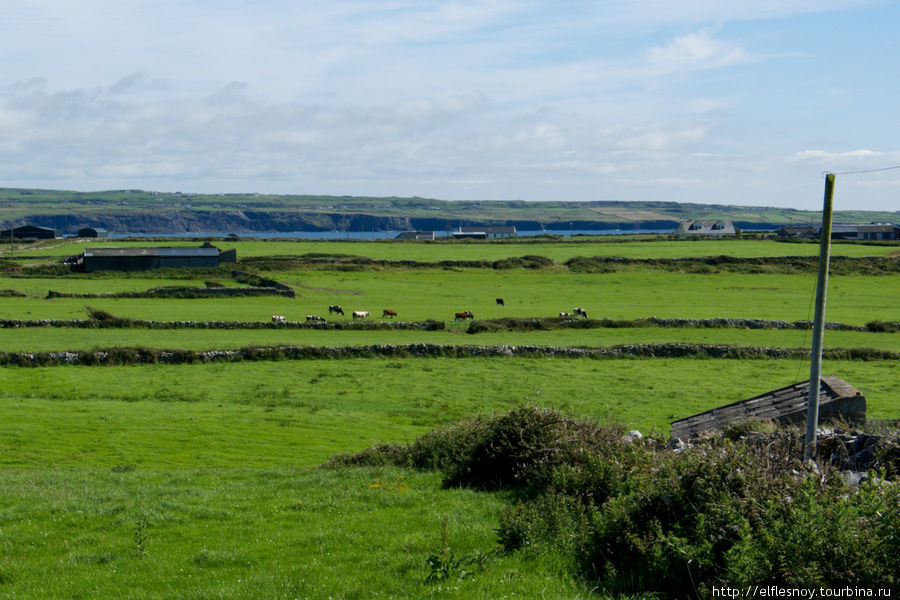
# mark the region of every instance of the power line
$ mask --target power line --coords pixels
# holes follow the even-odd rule
[[[829,171],[823,171],[822,174],[823,178],[828,174],[838,175],[857,174],[869,173],[892,170],[900,169],[900,164],[895,166],[864,170],[841,172],[836,173]]]

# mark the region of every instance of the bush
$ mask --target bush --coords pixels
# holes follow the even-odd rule
[[[606,593],[649,594],[665,597],[711,597],[713,586],[781,585],[788,587],[898,586],[900,577],[900,484],[871,482],[878,478],[851,489],[836,470],[822,463],[812,470],[799,460],[802,433],[778,431],[748,436],[742,435],[761,426],[743,423],[730,432],[678,453],[652,439],[627,444],[619,427],[604,427],[569,419],[552,410],[522,406],[504,415],[465,422],[430,432],[407,448],[385,445],[335,461],[331,464],[396,464],[443,471],[445,484],[512,490],[512,500],[500,516],[497,538],[504,551],[562,552]],[[899,453],[895,431],[876,451],[882,477],[897,477],[883,467],[894,465]]]

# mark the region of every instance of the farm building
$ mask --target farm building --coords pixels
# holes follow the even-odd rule
[[[517,235],[517,231],[515,226],[460,226],[457,231],[452,232],[453,238],[474,238],[478,239],[499,238],[511,237]]]
[[[784,239],[815,239],[819,237],[819,229],[812,225],[789,225],[778,229],[776,233],[779,238]]]
[[[236,250],[223,251],[208,243],[198,248],[178,247],[116,248],[84,248],[82,262],[85,272],[92,272],[101,270],[136,271],[160,268],[215,267],[224,262],[236,263]]]
[[[832,224],[831,240],[895,240],[900,239],[900,228],[890,223],[873,223],[869,224]],[[809,226],[801,227],[796,226],[792,227],[784,227],[777,232],[780,238],[815,239],[819,238],[821,226]]]
[[[400,233],[393,239],[398,240],[434,240],[434,231],[405,231]]]
[[[30,225],[25,225],[2,231],[0,231],[0,238],[7,239],[11,237],[18,239],[54,239],[60,236],[56,229]]]
[[[841,224],[833,224],[831,236],[833,240],[843,239],[850,240],[895,240],[899,238],[900,228],[888,223],[872,223],[870,224],[849,225]]]
[[[108,231],[102,228],[96,227],[88,227],[77,230],[77,236],[81,238],[105,238],[109,236]]]
[[[691,220],[680,222],[678,229],[674,232],[678,237],[699,236],[713,237],[729,235],[735,235],[736,231],[732,222],[721,220],[710,221]]]

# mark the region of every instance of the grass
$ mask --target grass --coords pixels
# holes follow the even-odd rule
[[[385,307],[397,310],[400,320],[452,320],[455,311],[472,310],[476,318],[557,316],[558,312],[584,306],[592,318],[632,319],[653,316],[695,318],[731,317],[794,320],[810,319],[816,275],[742,274],[685,274],[666,272],[635,272],[600,274],[556,272],[461,270],[418,270],[414,271],[309,271],[278,273],[277,279],[296,289],[299,298],[278,297],[199,299],[93,299],[61,298],[41,300],[49,289],[73,292],[99,288],[113,290],[119,283],[128,290],[155,287],[142,280],[37,279],[0,281],[0,287],[28,292],[29,298],[0,297],[0,314],[11,319],[60,319],[85,318],[85,304],[121,317],[152,320],[207,320],[268,321],[273,314],[285,315],[290,320],[304,320],[309,313],[326,316],[329,304],[342,304],[348,317],[351,310],[366,310],[378,316]],[[861,325],[872,320],[897,321],[896,297],[900,296],[900,276],[832,276],[829,286],[828,320]],[[506,307],[496,306],[495,297],[504,297]]]
[[[438,359],[314,361],[108,367],[7,368],[0,370],[0,422],[4,423],[0,457],[4,468],[111,468],[122,463],[158,468],[191,468],[240,466],[250,468],[311,467],[337,452],[353,451],[380,442],[406,442],[438,425],[531,402],[562,410],[567,414],[619,421],[645,431],[667,432],[669,421],[799,381],[809,376],[807,364],[789,360],[711,361],[687,359],[620,360],[499,358],[495,359]],[[841,376],[866,394],[871,418],[889,418],[895,416],[896,363],[833,362],[825,364],[825,373]]]
[[[566,415],[621,422],[627,427],[665,434],[672,420],[806,379],[806,361],[661,359],[624,360],[493,358],[408,358],[94,367],[0,368],[0,596],[14,598],[103,597],[150,598],[459,598],[588,597],[591,589],[578,580],[566,557],[550,552],[497,553],[494,527],[510,496],[442,488],[436,475],[391,469],[315,470],[328,457],[383,443],[406,443],[440,425],[529,403],[559,409]],[[478,318],[552,316],[580,305],[592,316],[626,319],[647,317],[809,319],[814,275],[685,274],[646,271],[580,275],[559,270],[513,271],[423,269],[412,271],[290,271],[268,274],[298,290],[299,298],[171,299],[43,299],[49,289],[72,292],[140,290],[167,285],[203,284],[167,274],[33,279],[2,277],[0,288],[26,291],[27,298],[0,297],[2,318],[86,318],[85,304],[121,317],[157,320],[267,320],[276,313],[297,321],[341,303],[346,311],[393,308],[402,320],[451,319],[454,312],[470,308]],[[467,334],[452,321],[448,330],[439,332],[254,330],[0,329],[0,348],[9,351],[67,350],[117,346],[206,349],[276,344],[353,345],[401,343],[588,345],[673,341],[795,347],[808,345],[808,331],[613,329]],[[391,259],[462,260],[541,254],[559,261],[578,255],[657,256],[815,254],[814,245],[763,242],[558,242],[535,244],[389,244],[391,243],[235,242],[239,256],[327,251]],[[841,276],[830,279],[828,320],[857,324],[874,320],[897,321],[900,277]],[[870,419],[897,418],[898,365],[892,362],[835,361],[824,364],[825,374],[842,376],[866,395]],[[427,558],[450,552],[456,557],[479,556],[483,566],[467,576],[425,584],[434,571]],[[890,333],[826,332],[826,346],[875,347],[897,351],[900,338]],[[835,252],[883,255],[896,252],[896,247],[839,244]],[[73,254],[70,247],[47,248],[47,253]]]
[[[504,497],[460,489],[437,491],[438,476],[390,469],[360,469],[342,473],[288,469],[202,469],[162,472],[137,468],[133,472],[49,470],[8,474],[0,491],[0,517],[4,543],[0,545],[0,587],[7,598],[240,598],[255,599],[322,598],[467,598],[480,597],[503,598],[540,597],[542,590],[552,589],[549,597],[575,597],[587,590],[549,562],[499,555],[492,531]],[[448,544],[459,553],[480,552],[490,556],[483,573],[437,585],[426,584],[428,555],[442,549],[442,522],[447,522]]]

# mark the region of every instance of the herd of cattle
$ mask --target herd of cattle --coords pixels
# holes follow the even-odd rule
[[[584,317],[586,320],[588,317],[586,310],[582,308],[574,308],[572,313],[564,312],[559,313],[560,318]],[[456,321],[474,319],[473,313],[469,310],[454,313]],[[351,313],[353,320],[364,320],[371,316],[371,313],[367,311],[354,311]],[[318,315],[312,314],[306,316],[306,322],[310,323],[325,322],[325,319]],[[328,307],[329,315],[336,314],[345,315],[341,306],[337,305],[331,305]],[[271,315],[272,322],[276,324],[283,324],[287,322],[286,316],[281,315]],[[391,309],[384,309],[382,312],[382,319],[397,317],[397,312]],[[503,298],[496,298],[496,304],[500,306],[505,306]]]

